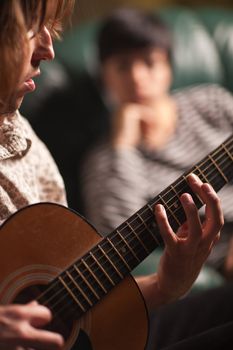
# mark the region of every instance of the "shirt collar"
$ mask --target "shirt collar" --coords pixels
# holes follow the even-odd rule
[[[23,119],[18,111],[17,111],[14,116],[5,117],[0,126],[0,160],[5,160],[11,158],[21,158],[27,153],[31,146],[31,141],[28,136],[26,132],[25,123],[24,125]]]

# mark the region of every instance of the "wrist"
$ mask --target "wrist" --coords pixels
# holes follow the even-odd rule
[[[161,305],[167,304],[176,300],[180,298],[182,293],[174,293],[174,291],[163,287],[160,283],[159,278],[157,278],[157,282],[156,287],[157,291],[158,299],[159,300]]]
[[[172,294],[173,293],[168,292],[163,288],[160,286],[157,273],[148,276],[144,276],[136,278],[136,280],[145,300],[146,304],[148,308],[149,312],[154,310],[160,306],[165,305],[178,299],[179,299],[180,296]]]

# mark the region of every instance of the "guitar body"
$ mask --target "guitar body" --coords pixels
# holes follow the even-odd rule
[[[2,226],[0,232],[0,247],[1,251],[0,258],[0,304],[8,304],[14,302],[24,302],[34,299],[39,291],[58,275],[103,239],[95,229],[76,213],[60,205],[47,203],[33,205],[21,210],[9,218]],[[133,278],[129,276],[112,289],[105,297],[94,306],[80,320],[72,320],[67,324],[62,324],[56,331],[62,332],[66,340],[64,350],[127,350],[131,349],[140,350],[145,348],[147,339],[148,325],[147,311],[141,294]]]

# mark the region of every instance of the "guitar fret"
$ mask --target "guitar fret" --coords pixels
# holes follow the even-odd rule
[[[180,227],[181,223],[174,213],[173,212],[169,207],[165,201],[164,200],[162,196],[161,195],[157,196],[159,197],[165,207],[166,210],[169,211],[169,212],[175,220]]]
[[[147,230],[150,234],[154,241],[155,241],[157,245],[160,245],[159,241],[157,239],[154,235],[153,233],[147,224],[142,218],[140,214],[137,212],[136,214],[137,216],[143,224]]]
[[[127,225],[133,233],[136,238],[140,243],[141,245],[148,254],[150,253],[143,242],[142,241],[135,230],[133,228],[128,221],[126,223]]]
[[[229,182],[232,178],[233,172],[233,167],[231,166],[232,162],[232,158],[233,154],[232,154],[233,152],[230,152],[230,148],[226,154],[225,152],[224,162],[221,162],[220,165],[222,169],[222,170],[227,178],[228,178]],[[230,156],[231,153],[231,158]]]
[[[229,151],[228,151],[227,147],[223,144],[222,143],[222,147],[228,155],[233,162],[233,157]]]
[[[89,272],[94,278],[98,284],[104,292],[106,295],[107,291],[105,288],[94,273],[93,272],[86,262],[85,261],[84,259],[81,259],[81,261],[85,266]]]
[[[175,192],[178,196],[179,201],[180,199],[180,197],[182,193],[188,192],[189,188],[189,187],[186,176],[184,175],[182,176],[173,184],[172,185],[175,190]],[[186,175],[188,176],[191,172],[190,173]]]
[[[200,196],[196,193],[194,193],[190,187],[189,188],[189,184],[187,190],[187,192],[191,195],[195,203],[199,208],[204,205],[204,203]],[[185,181],[187,185],[188,184],[187,180],[187,177],[183,175],[182,177],[184,181]],[[192,170],[187,176],[191,174],[192,173],[194,172]],[[182,192],[185,193],[186,191]],[[199,200],[199,204],[198,202]]]
[[[75,263],[84,278],[87,284],[88,283],[89,283],[95,291],[96,294],[98,295],[97,300],[102,297],[106,294],[102,287],[101,283],[100,285],[101,277],[93,264],[92,263],[92,258],[89,256],[87,256],[83,258],[85,258],[86,266],[83,264],[81,260],[80,261]],[[95,295],[92,295],[92,299],[90,296],[90,299],[94,302],[96,298]],[[87,265],[90,266],[89,271],[86,267]],[[98,273],[98,279],[96,278],[96,274]],[[90,290],[89,296],[91,295],[91,291]],[[91,269],[92,273],[90,271]]]
[[[121,273],[109,257],[104,250],[99,244],[98,246],[99,248],[103,254],[106,258],[117,273],[123,280],[123,275]]]
[[[132,253],[131,249],[135,250],[131,234],[129,234],[127,226],[123,225],[124,226],[120,226],[114,231],[112,233],[109,237],[111,244],[109,241],[108,243],[110,251],[114,251],[115,256],[116,260],[116,264],[121,272],[123,276],[127,276],[129,272],[129,268],[131,271],[134,265],[135,266],[142,260],[135,258],[135,253],[137,252]],[[125,243],[125,241],[128,243],[128,247]],[[122,238],[122,236],[126,240],[124,241]],[[116,247],[116,251],[114,248],[112,247]],[[124,261],[122,261],[122,258],[124,258]],[[128,240],[129,242],[126,241]],[[117,254],[116,252],[117,249]]]
[[[128,269],[128,271],[131,271],[131,268],[128,264],[124,258],[120,253],[115,247],[109,238],[108,237],[106,238],[109,243],[113,248],[116,252],[122,261],[123,261],[125,265]],[[117,231],[118,235],[122,236],[121,235],[119,232],[120,231]]]
[[[99,267],[110,282],[114,287],[115,285],[115,284],[111,278],[106,271],[99,262],[97,258],[94,256],[92,252],[89,253],[90,255],[94,260]]]
[[[70,271],[66,271],[67,276],[69,277],[72,282],[78,290],[83,296],[91,307],[93,304],[86,294],[83,291],[72,276],[69,272]]]
[[[161,244],[164,245],[159,232],[155,217],[154,206],[159,202],[155,203],[155,198],[150,202],[148,203],[136,213],[136,215],[139,220],[140,224],[143,222],[149,232],[150,233],[153,240],[153,244],[152,242],[151,244],[154,250],[158,245],[160,246]],[[154,243],[156,243],[156,246],[154,246]]]
[[[150,204],[148,203],[147,202],[146,207],[149,208],[150,212],[154,215],[154,211]]]
[[[202,171],[201,170],[199,166],[197,165],[196,164],[195,169],[204,177],[202,178],[206,181],[204,182],[209,182],[209,181]]]
[[[176,200],[173,204],[175,210],[179,209],[181,206],[179,198],[179,194],[176,189],[175,186],[172,185],[170,186],[173,191],[174,192],[177,199]]]
[[[211,155],[208,155],[208,157],[212,162],[215,166],[227,184],[229,181],[228,180],[220,168]]]
[[[75,263],[73,266],[74,268],[84,281],[90,289],[94,295],[95,295],[98,300],[100,300],[100,296],[99,296],[91,285],[79,269]]]
[[[95,247],[92,251],[95,257],[104,269],[115,285],[118,283],[120,278],[118,273],[117,273],[115,269],[109,261],[105,254],[104,254],[102,250],[109,253],[109,258],[111,257],[112,262],[114,262],[114,264],[118,265],[119,259],[118,257],[112,249],[112,248],[106,240],[103,240],[100,244]],[[106,275],[96,262],[95,263],[102,275],[102,280],[106,289],[108,290],[113,287],[111,286],[113,285],[106,276]]]
[[[61,276],[58,277],[59,280],[65,288],[67,291],[71,296],[76,303],[81,309],[84,313],[86,311],[82,304],[79,301],[74,294],[66,284],[63,280]]]
[[[117,232],[118,234],[127,246],[129,250],[138,262],[140,262],[140,260],[134,251],[130,246],[127,241],[124,237],[120,232],[120,231],[117,230]]]
[[[184,193],[190,193],[192,196],[194,200],[197,205],[200,204],[199,198],[195,195],[189,186],[185,175],[183,175],[175,182],[171,185],[165,190],[164,190],[158,198],[162,197],[164,203],[169,203],[169,207],[167,207],[168,211],[168,214],[173,213],[173,215],[168,215],[169,220],[170,224],[174,231],[175,233],[182,223],[186,221],[186,216],[182,205],[180,201],[180,196]],[[192,170],[190,173],[193,172]]]

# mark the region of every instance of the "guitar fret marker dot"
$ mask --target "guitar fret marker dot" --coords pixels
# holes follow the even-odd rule
[[[121,250],[121,253],[124,254],[126,253],[126,248],[124,246]]]

